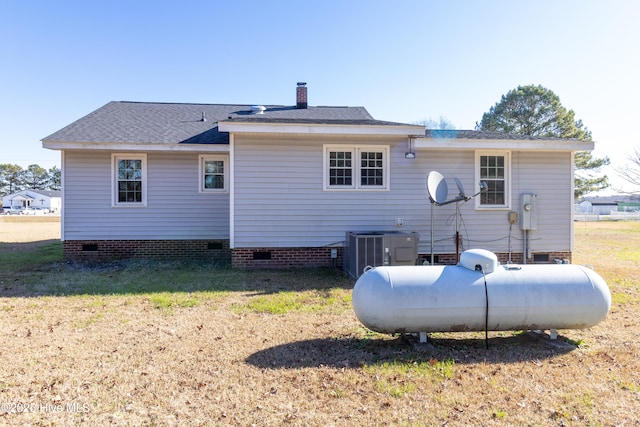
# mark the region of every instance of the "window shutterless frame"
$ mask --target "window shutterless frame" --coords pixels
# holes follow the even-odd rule
[[[328,144],[323,146],[323,190],[328,191],[388,191],[390,174],[389,161],[389,146],[349,145]]]
[[[483,181],[487,183],[488,189],[475,198],[475,208],[480,210],[503,209],[510,209],[511,205],[511,151],[486,150],[484,151],[476,151],[475,156],[475,179],[477,183]]]
[[[112,207],[147,207],[147,158],[146,154],[113,153],[111,157],[112,181]]]
[[[223,193],[228,192],[229,184],[229,158],[225,155],[199,155],[199,172],[198,176],[199,180],[198,192],[202,193]]]

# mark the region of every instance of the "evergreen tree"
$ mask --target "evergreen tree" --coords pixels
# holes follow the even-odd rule
[[[25,187],[29,189],[40,190],[46,189],[48,185],[49,181],[49,175],[47,170],[36,164],[33,164],[28,166],[28,167],[24,173],[24,183]]]
[[[61,189],[61,170],[56,166],[54,166],[48,170],[48,189],[57,191]]]
[[[0,194],[3,195],[10,194],[21,190],[24,182],[24,170],[19,165],[9,164],[0,164]]]
[[[496,131],[519,135],[587,140],[591,140],[591,133],[584,125],[581,120],[576,120],[574,111],[563,107],[558,96],[550,90],[541,86],[529,85],[519,87],[510,91],[486,113],[484,113],[481,121],[476,123],[476,130]],[[600,168],[607,165],[611,162],[608,157],[600,158],[594,158],[589,151],[575,153],[575,188],[574,197],[578,198],[588,193],[602,190],[609,187],[607,175],[598,175]]]

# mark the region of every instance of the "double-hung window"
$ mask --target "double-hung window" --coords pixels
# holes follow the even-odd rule
[[[324,145],[324,190],[389,190],[389,146],[358,146],[336,145]]]
[[[201,155],[199,158],[199,179],[200,183],[199,187],[199,191],[203,193],[219,193],[228,191],[228,157],[225,155]]]
[[[487,183],[487,189],[480,194],[476,199],[476,208],[482,209],[485,208],[510,208],[510,153],[506,151],[480,151],[476,153],[476,177],[477,181]]]
[[[146,154],[112,154],[113,199],[113,206],[122,206],[141,207],[146,206]]]

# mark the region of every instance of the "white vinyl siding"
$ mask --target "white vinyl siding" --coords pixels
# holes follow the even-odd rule
[[[199,173],[199,153],[173,153],[152,152],[147,154],[147,206],[139,209],[123,209],[112,207],[112,157],[109,151],[65,151],[64,200],[64,240],[94,240],[225,239],[229,238],[229,193],[203,194],[198,191]]]
[[[429,254],[431,228],[429,199],[426,190],[426,176],[434,170],[443,174],[450,190],[449,199],[458,195],[454,177],[459,179],[468,195],[480,191],[475,169],[476,153],[472,150],[419,150],[416,159],[405,159],[406,139],[380,137],[378,145],[367,141],[367,145],[380,148],[388,147],[389,191],[326,191],[324,162],[327,137],[299,139],[294,138],[243,136],[234,135],[235,151],[228,162],[230,192],[223,193],[200,193],[200,153],[149,152],[146,159],[147,207],[138,209],[113,208],[112,154],[107,151],[65,151],[63,189],[64,199],[63,240],[174,239],[229,239],[231,190],[234,203],[234,248],[306,247],[341,246],[347,231],[416,231],[420,234],[419,249],[422,254]],[[538,227],[529,233],[531,252],[559,252],[572,250],[572,156],[570,152],[510,151],[510,196],[512,210],[520,212],[521,193],[537,193]],[[474,201],[434,207],[434,253],[455,253],[455,225],[452,221],[458,204],[462,221],[460,231],[462,249],[482,248],[497,252],[522,252],[522,232],[517,225],[511,227],[505,209],[476,210]],[[349,141],[335,139],[337,145],[359,146],[360,138]],[[405,226],[396,228],[396,218],[401,218]]]
[[[234,248],[287,247],[313,247],[343,245],[346,231],[416,231],[420,234],[419,248],[421,253],[430,253],[430,205],[426,189],[426,178],[430,170],[436,170],[443,174],[449,185],[449,199],[457,195],[454,177],[461,181],[468,195],[479,192],[479,182],[475,173],[475,152],[471,150],[420,150],[416,159],[405,159],[406,140],[382,141],[380,146],[389,146],[389,164],[393,172],[389,179],[390,192],[350,191],[325,191],[325,163],[319,159],[325,154],[326,140],[304,141],[289,139],[262,141],[252,137],[235,135],[234,228]],[[533,152],[510,152],[511,181],[509,198],[513,201],[519,200],[522,192],[538,194],[538,228],[529,235],[532,252],[570,251],[572,228],[571,153]],[[463,226],[460,233],[464,249],[483,248],[497,252],[521,252],[522,233],[519,227],[510,227],[506,210],[475,210],[474,201],[459,204]],[[452,221],[456,208],[455,204],[434,207],[434,240],[436,253],[455,253],[455,226]],[[395,227],[395,218],[401,218],[405,226]]]

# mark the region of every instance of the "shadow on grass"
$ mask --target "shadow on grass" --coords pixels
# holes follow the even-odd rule
[[[27,297],[83,295],[122,295],[167,292],[248,292],[256,294],[267,294],[285,291],[318,290],[335,288],[352,289],[354,281],[339,270],[328,268],[301,268],[281,270],[243,270],[230,268],[228,261],[209,259],[161,260],[131,259],[98,263],[64,262],[62,258],[62,242],[43,241],[23,247],[17,245],[15,250],[0,252],[0,297]]]
[[[530,333],[524,333],[506,337],[489,337],[489,348],[486,350],[484,339],[430,339],[430,346],[414,346],[402,336],[392,339],[357,339],[353,338],[317,339],[294,342],[261,350],[248,357],[245,362],[260,368],[269,369],[296,369],[310,367],[358,368],[364,365],[374,365],[392,361],[417,362],[452,359],[456,364],[477,363],[513,363],[525,361],[550,359],[574,351],[576,347],[567,343],[559,336],[557,345],[544,342],[544,338],[539,338]]]
[[[0,242],[0,256],[5,254],[9,254],[14,255],[20,253],[27,254],[36,251],[40,248],[45,247],[50,247],[60,245],[60,249],[62,242],[58,239],[50,239],[46,240],[35,241],[25,242]],[[62,253],[60,251],[60,258],[62,257]]]

